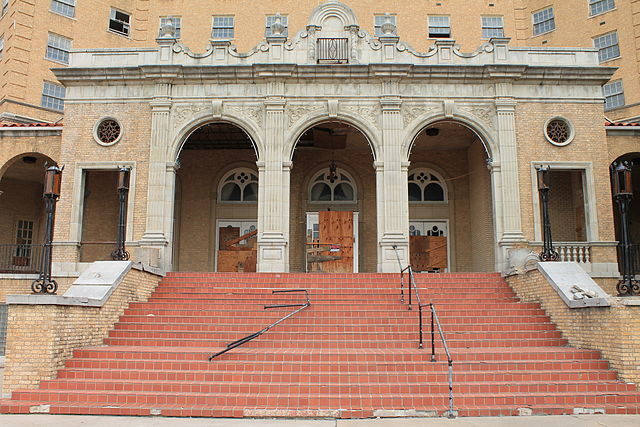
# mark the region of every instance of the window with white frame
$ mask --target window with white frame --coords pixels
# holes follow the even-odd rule
[[[446,202],[447,198],[444,180],[431,170],[422,168],[413,170],[408,175],[408,197],[410,202]]]
[[[451,37],[450,16],[428,16],[428,38],[447,38]]]
[[[247,168],[239,168],[233,170],[226,175],[221,182],[219,190],[219,201],[226,202],[257,202],[258,198],[258,177],[255,171]]]
[[[75,13],[75,6],[76,0],[52,0],[50,8],[52,12],[60,14],[64,16],[70,17],[74,17]]]
[[[2,3],[2,16],[3,16],[8,12],[9,6],[9,0],[3,0]]]
[[[309,198],[311,202],[342,202],[351,203],[356,201],[356,195],[354,181],[344,170],[337,168],[333,171],[328,167],[315,175],[311,182],[310,187]]]
[[[130,32],[130,14],[113,8],[111,8],[110,18],[108,27],[109,31],[125,36],[129,36]]]
[[[62,86],[49,82],[44,81],[41,104],[44,107],[56,110],[62,111],[64,108],[64,101],[66,89]]]
[[[162,27],[167,24],[170,23],[174,29],[174,32],[175,38],[180,38],[181,34],[181,17],[169,16],[167,17],[161,17],[160,20],[160,24],[159,33],[163,32],[162,31]]]
[[[374,15],[374,35],[378,37],[383,36],[382,25],[384,24],[389,20],[388,22],[396,26],[396,16],[388,14],[384,14],[380,15]]]
[[[4,53],[4,36],[0,36],[0,57],[1,59]]]
[[[493,37],[504,37],[504,31],[503,16],[482,16],[482,38],[489,39]]]
[[[230,40],[234,38],[234,16],[214,16],[212,23],[212,30],[211,35],[212,39],[225,40]]]
[[[71,39],[51,33],[49,33],[45,57],[47,59],[63,63],[64,64],[69,64],[69,54],[71,49],[72,41]]]
[[[598,49],[598,53],[599,61],[602,62],[607,61],[611,59],[618,58],[620,55],[617,32],[613,32],[596,37],[593,39],[594,47]]]
[[[31,255],[31,245],[33,244],[34,230],[34,221],[28,220],[18,220],[16,226],[16,244],[17,246],[15,252],[15,257],[25,257],[29,258]]]
[[[554,12],[552,7],[550,7],[533,13],[533,35],[537,35],[549,32],[555,29],[555,25]]]
[[[273,35],[271,29],[271,25],[279,19],[280,23],[284,28],[282,35],[284,37],[288,36],[288,17],[281,15],[267,15],[265,21],[265,36],[269,37]]]
[[[625,105],[624,93],[623,88],[622,80],[616,80],[608,83],[603,86],[603,95],[605,98],[605,110],[609,110],[615,108],[620,107]]]
[[[589,0],[589,5],[590,15],[592,16],[600,14],[606,12],[615,8],[614,0]]]

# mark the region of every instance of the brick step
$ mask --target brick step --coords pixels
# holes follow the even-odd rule
[[[258,314],[265,313],[264,309],[238,311],[227,307],[218,309],[208,309],[202,308],[194,309],[187,305],[177,309],[175,305],[165,304],[160,307],[151,307],[142,303],[132,303],[129,308],[125,310],[124,315],[131,315],[146,316],[150,315],[183,317],[187,316],[196,317],[241,317],[245,316],[254,317]],[[520,316],[524,317],[535,316],[545,316],[545,311],[538,307],[522,308],[518,303],[510,307],[512,308],[492,309],[479,308],[462,310],[452,308],[443,310],[441,306],[436,307],[440,320],[465,317],[466,318],[473,317],[480,319],[485,317]],[[410,311],[405,308],[391,311],[380,309],[361,309],[356,312],[348,309],[348,305],[344,310],[321,310],[312,305],[314,312],[313,319],[336,318],[349,319],[349,321],[355,318],[360,319],[372,317],[396,317],[407,318],[405,313],[418,311],[414,309]]]
[[[302,297],[285,299],[279,298],[274,298],[269,294],[252,296],[248,295],[244,297],[217,295],[199,297],[192,294],[183,296],[155,295],[149,299],[148,303],[176,302],[182,304],[189,304],[234,305],[240,307],[262,306],[271,304],[290,303],[302,303],[306,300]],[[396,296],[385,298],[368,297],[364,301],[362,296],[355,295],[347,297],[338,295],[334,296],[318,295],[310,294],[309,299],[312,305],[336,305],[340,306],[349,305],[358,307],[358,305],[395,307],[402,306]],[[498,296],[491,296],[492,304],[501,303],[516,303],[520,300],[514,296]],[[438,306],[444,304],[452,304],[454,300],[449,297],[436,297],[427,300],[421,299],[425,304],[432,303]],[[456,302],[460,304],[477,304],[478,297],[460,297]],[[417,305],[417,300],[413,299],[413,304]]]
[[[300,297],[304,293],[280,294],[272,294],[272,290],[277,290],[278,288],[269,287],[261,288],[226,288],[213,286],[199,287],[201,286],[185,287],[187,286],[179,287],[169,286],[165,284],[158,287],[153,295],[164,295],[168,294],[185,295],[237,295],[241,296],[258,295],[268,295],[276,298],[289,296],[296,297]],[[515,295],[512,289],[504,286],[497,286],[489,288],[477,288],[470,292],[468,288],[463,287],[442,289],[436,288],[420,288],[419,292],[421,296],[442,294],[454,298],[466,296],[491,295],[491,296],[503,294],[508,295]],[[324,289],[320,288],[308,290],[309,295],[353,296],[351,295],[361,296],[364,292],[368,298],[376,296],[390,298],[400,298],[401,295],[398,289],[385,289],[377,288],[364,287],[360,288],[336,288]],[[408,292],[406,292],[406,297],[408,300]]]
[[[430,361],[430,351],[426,349],[420,350],[416,348],[406,349],[398,349],[391,353],[382,353],[374,350],[348,349],[341,350],[315,349],[290,349],[285,352],[251,348],[241,346],[225,354],[223,359],[217,361],[263,361],[267,363],[289,362],[304,363],[345,363],[349,365],[360,363],[384,363],[388,364],[414,362],[422,363]],[[541,362],[556,362],[591,360],[602,361],[599,351],[578,349],[567,347],[558,348],[540,347],[525,347],[527,348],[458,349],[453,355],[457,366],[463,362],[501,363],[506,361]],[[152,361],[156,360],[179,361],[205,361],[213,350],[199,348],[165,347],[160,351],[155,347],[100,346],[74,350],[74,357],[96,359],[121,359]],[[443,357],[440,343],[436,342],[436,353],[440,361]]]
[[[320,348],[331,349],[384,349],[413,348],[417,346],[417,339],[393,341],[380,341],[380,337],[373,337],[368,341],[361,340],[355,341],[336,339],[335,337],[331,339],[319,340],[315,339],[288,341],[284,342],[280,339],[263,339],[251,341],[244,345],[251,348],[274,349],[316,349]],[[190,347],[221,348],[231,341],[242,337],[236,336],[229,340],[216,339],[157,338],[111,337],[104,340],[104,344],[111,345],[146,346],[169,347]],[[564,346],[568,344],[567,339],[555,338],[534,338],[523,340],[525,338],[499,339],[490,339],[478,340],[472,343],[464,337],[457,339],[447,339],[450,349],[462,348],[521,347]]]
[[[109,391],[69,390],[60,391],[50,390],[29,390],[13,392],[13,400],[20,400],[50,402],[59,402],[102,403],[106,405],[131,404],[159,405],[166,404],[176,404],[190,406],[237,406],[267,408],[328,409],[342,408],[347,401],[350,407],[381,408],[427,408],[437,406],[445,406],[448,402],[448,394],[417,394],[381,393],[377,395],[365,396],[357,394],[340,396],[335,394],[323,393],[312,395],[305,393],[285,393],[261,395],[255,395],[244,393],[226,393],[222,394],[157,392],[145,393]],[[624,391],[605,392],[556,392],[552,395],[532,392],[514,393],[465,394],[457,397],[456,405],[460,407],[471,405],[489,406],[494,405],[526,405],[549,404],[572,406],[603,404],[623,404],[640,405],[640,393]]]
[[[97,381],[85,381],[65,379],[42,381],[40,391],[116,391],[146,393],[195,393],[202,394],[219,393],[282,394],[286,393],[314,395],[326,393],[335,394],[362,394],[381,395],[393,393],[404,394],[448,394],[448,384],[446,379],[437,383],[418,382],[413,379],[401,382],[364,380],[348,383],[339,378],[327,376],[319,381],[303,380],[297,383],[270,381],[265,382],[236,380],[232,381],[224,381],[221,375],[219,379],[208,382],[187,382],[138,380],[134,383],[122,380],[104,379]],[[456,380],[455,388],[457,395],[499,393],[523,393],[608,392],[612,393],[637,391],[635,385],[612,381],[604,382],[567,381],[512,383],[490,381],[479,383],[460,382]]]
[[[125,315],[121,316],[119,324],[132,323],[189,324],[194,326],[203,324],[218,325],[264,325],[263,320],[254,316],[237,316],[233,317],[223,316],[169,316],[150,314],[146,315]],[[453,325],[483,325],[510,324],[514,323],[521,324],[543,324],[550,323],[550,318],[546,316],[532,316],[522,317],[518,316],[488,317],[481,318],[461,316],[455,317],[448,316],[444,318],[439,314],[441,324],[444,330]],[[349,319],[349,324],[354,326],[363,325],[382,325],[386,326],[393,325],[416,325],[417,319],[414,315],[405,315],[394,317],[388,316],[355,318]],[[313,325],[326,326],[345,325],[345,317],[326,317],[316,320]],[[286,325],[308,325],[308,319],[302,319],[294,316],[287,320]],[[424,312],[425,319],[430,315]]]
[[[254,323],[237,324],[171,323],[158,322],[154,323],[148,322],[141,322],[121,321],[115,325],[114,330],[119,331],[136,331],[141,332],[145,331],[164,332],[221,332],[248,333],[254,332],[261,327],[266,326],[265,319],[257,319]],[[299,322],[295,324],[291,322],[282,323],[272,330],[282,332],[301,332],[336,333],[365,332],[369,333],[382,332],[416,333],[418,329],[416,318],[411,321],[401,325],[393,324],[366,324],[356,325],[316,324],[310,325],[306,322]],[[554,323],[533,323],[458,324],[442,324],[443,328],[449,333],[462,332],[506,332],[545,331],[557,331]],[[430,330],[428,324],[425,333]]]
[[[295,384],[311,382],[316,383],[336,378],[334,372],[295,372],[231,371],[219,369],[215,371],[121,370],[123,369],[103,370],[73,368],[66,368],[58,371],[58,379],[95,380],[108,379],[112,380],[135,381],[141,380],[150,381],[196,382],[233,381],[253,383],[276,382]],[[559,371],[489,371],[485,372],[463,371],[456,369],[454,384],[496,382],[500,383],[559,382],[616,382],[617,376],[615,372],[607,370]],[[443,371],[430,373],[418,372],[372,372],[364,373],[341,372],[339,378],[341,384],[360,383],[380,383],[384,382],[397,383],[447,383],[448,373]]]

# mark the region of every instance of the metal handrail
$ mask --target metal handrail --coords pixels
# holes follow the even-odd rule
[[[409,282],[407,286],[408,290],[408,310],[412,310],[412,294],[415,293],[419,314],[419,348],[423,349],[423,307],[429,305],[431,313],[431,328],[430,332],[431,338],[431,361],[436,363],[435,342],[435,326],[437,326],[438,332],[443,344],[448,364],[449,403],[449,409],[447,412],[447,418],[455,418],[453,398],[453,360],[450,353],[445,336],[438,318],[435,306],[433,303],[422,304],[413,269],[411,264],[403,268],[396,245],[393,246],[400,269],[400,283],[401,303],[404,304],[404,278],[405,272],[408,272]]]
[[[285,320],[310,306],[309,295],[307,289],[289,289],[285,290],[273,290],[271,294],[282,293],[288,293],[305,292],[306,302],[301,304],[287,304],[265,305],[263,309],[294,307],[299,307],[298,309],[284,316],[275,322],[256,332],[234,341],[226,345],[226,348],[218,352],[213,354],[208,358],[209,362],[213,359],[233,349],[258,337]]]

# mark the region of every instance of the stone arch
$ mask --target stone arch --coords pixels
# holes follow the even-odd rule
[[[353,127],[363,134],[367,140],[372,153],[374,162],[379,158],[381,151],[377,130],[360,117],[350,114],[341,112],[335,117],[330,117],[325,113],[314,113],[307,116],[298,122],[294,127],[289,129],[285,136],[285,146],[282,158],[292,161],[294,152],[298,142],[303,133],[315,126],[323,123],[336,122],[342,122]]]
[[[29,152],[25,152],[17,154],[7,160],[4,164],[0,165],[0,181],[4,175],[9,168],[17,161],[21,158],[28,156],[32,156],[43,157],[52,165],[57,163],[57,161],[53,160],[50,155],[39,152],[31,151]],[[43,177],[44,175],[44,169],[43,171]]]
[[[333,18],[339,19],[342,23],[343,27],[358,26],[357,18],[353,10],[343,3],[338,1],[329,1],[316,7],[313,11],[309,19],[308,25],[311,26],[321,27],[326,20]]]
[[[408,161],[414,144],[419,134],[422,130],[435,123],[440,122],[451,122],[459,124],[465,127],[475,134],[483,145],[488,159],[492,161],[499,161],[499,150],[494,135],[484,124],[473,117],[465,114],[456,112],[453,117],[446,117],[439,113],[435,113],[414,121],[412,126],[406,131],[402,150],[403,160]]]
[[[173,140],[168,147],[167,158],[167,162],[176,162],[184,145],[191,135],[200,128],[211,123],[227,123],[236,126],[242,130],[250,137],[256,156],[259,161],[264,150],[264,145],[261,130],[251,122],[240,117],[226,114],[221,115],[220,118],[212,118],[210,114],[202,114],[195,116],[175,133]]]

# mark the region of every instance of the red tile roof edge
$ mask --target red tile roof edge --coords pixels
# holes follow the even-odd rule
[[[61,123],[0,123],[0,128],[24,127],[61,127],[64,125]]]
[[[640,127],[640,123],[636,122],[625,123],[621,122],[615,122],[605,121],[605,126],[618,127]]]

